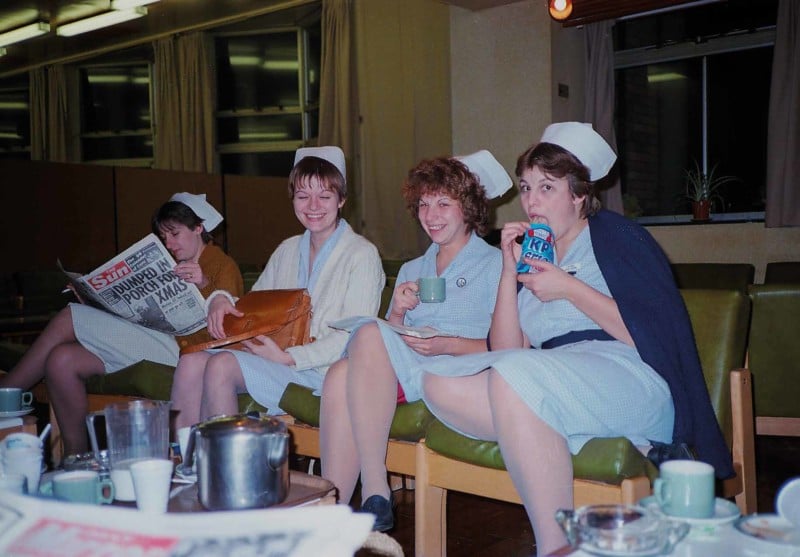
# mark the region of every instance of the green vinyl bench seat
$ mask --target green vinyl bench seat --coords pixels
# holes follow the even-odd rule
[[[390,437],[396,439],[407,441],[416,441],[425,436],[428,427],[435,419],[422,400],[398,405],[390,429]],[[280,401],[280,407],[298,421],[318,429],[320,421],[320,397],[314,394],[312,390],[294,383],[290,383],[284,392]]]
[[[574,477],[582,479],[620,485],[625,479],[646,476],[652,481],[658,474],[657,469],[626,437],[595,438],[586,443],[580,452],[572,457],[573,471]],[[458,433],[436,420],[428,427],[424,442],[428,448],[452,459],[498,470],[505,470],[505,466],[497,443],[470,438]]]

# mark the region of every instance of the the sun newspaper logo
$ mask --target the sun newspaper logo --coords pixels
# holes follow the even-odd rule
[[[126,261],[122,260],[102,272],[91,277],[88,281],[94,290],[98,291],[106,287],[114,282],[132,274],[132,270]]]

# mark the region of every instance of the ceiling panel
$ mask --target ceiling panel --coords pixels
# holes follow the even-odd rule
[[[6,47],[7,54],[0,57],[0,77],[49,63],[67,62],[79,59],[84,53],[92,52],[98,55],[111,50],[143,43],[178,32],[220,26],[284,9],[293,16],[285,22],[290,25],[293,19],[301,19],[306,11],[318,9],[319,0],[163,0],[146,6],[148,14],[144,17],[73,37],[56,36],[53,23],[64,23],[110,10],[110,0],[0,0],[0,32],[38,21],[52,22],[50,34]]]

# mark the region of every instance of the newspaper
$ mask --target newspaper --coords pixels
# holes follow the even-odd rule
[[[424,339],[430,338],[438,336],[445,337],[454,337],[455,335],[441,331],[429,326],[419,327],[415,327],[403,325],[397,325],[376,317],[350,317],[335,321],[329,324],[330,327],[351,332],[356,328],[366,322],[371,321],[380,322],[387,326],[399,334]]]
[[[374,517],[367,513],[355,513],[346,505],[330,505],[220,512],[150,514],[129,508],[60,502],[42,497],[35,497],[4,492],[0,498],[0,556],[68,557],[226,557],[233,555],[240,557],[260,557],[353,556],[369,535]]]
[[[58,265],[84,303],[108,312],[136,324],[174,336],[187,335],[206,327],[206,315],[204,309],[204,300],[198,288],[193,284],[185,282],[174,273],[175,261],[159,239],[151,233],[90,273],[83,275],[65,270],[59,260]]]

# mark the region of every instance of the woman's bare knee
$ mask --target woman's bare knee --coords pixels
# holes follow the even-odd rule
[[[367,347],[375,346],[378,341],[383,345],[382,335],[376,322],[370,322],[360,327],[354,334],[349,343],[349,350],[358,350]]]
[[[213,391],[217,389],[223,389],[238,388],[242,374],[237,360],[235,356],[228,352],[220,352],[212,355],[206,363],[203,384],[205,392]]]

